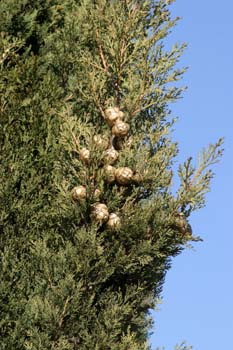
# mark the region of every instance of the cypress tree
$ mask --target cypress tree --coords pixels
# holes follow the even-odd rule
[[[206,148],[199,156],[198,164],[194,167],[191,157],[177,169],[180,182],[177,191],[173,191],[174,165],[178,152],[178,144],[172,140],[171,131],[175,122],[170,109],[171,104],[181,97],[183,89],[176,84],[186,70],[176,67],[186,45],[175,45],[170,49],[165,48],[166,38],[178,19],[171,19],[169,5],[174,1],[56,0],[13,0],[0,3],[1,20],[0,55],[1,74],[0,83],[1,96],[0,143],[0,301],[0,346],[2,350],[74,349],[89,350],[148,350],[148,332],[152,322],[149,311],[156,306],[171,259],[181,252],[189,243],[201,240],[192,231],[189,221],[192,212],[203,207],[213,174],[210,166],[217,162],[222,153],[222,139]]]

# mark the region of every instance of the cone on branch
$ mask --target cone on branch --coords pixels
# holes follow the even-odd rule
[[[92,214],[96,222],[100,223],[101,224],[107,221],[109,217],[109,214],[108,209],[106,205],[102,203],[95,203],[92,207]]]
[[[111,148],[107,149],[104,154],[104,158],[105,162],[111,165],[115,163],[119,156],[118,150],[117,152],[112,146]]]
[[[113,183],[115,180],[115,173],[116,169],[112,166],[111,165],[107,165],[104,169],[104,173],[105,181],[109,184]]]
[[[117,183],[121,185],[130,185],[128,184],[132,183],[133,177],[133,170],[128,167],[119,167],[121,168],[117,168],[115,172],[115,175]]]
[[[86,189],[84,186],[80,185],[78,186],[77,186],[73,188],[71,193],[72,195],[73,200],[77,201],[81,201],[85,199],[86,199],[87,194]]]
[[[175,218],[175,227],[182,235],[187,236],[192,236],[192,228],[190,224],[188,222],[186,218],[186,217],[183,212],[178,212],[180,213],[176,213]]]
[[[120,107],[110,107],[105,110],[105,118],[109,126],[112,127],[118,119],[119,120],[120,120],[124,118],[124,113],[118,108]]]
[[[132,181],[136,184],[138,184],[142,183],[143,179],[143,176],[139,173],[135,173],[132,177]]]
[[[90,160],[90,151],[86,148],[82,148],[80,151],[80,157],[81,161],[85,164],[89,164]]]
[[[127,136],[129,129],[129,124],[126,123],[120,120],[116,120],[116,121],[112,128],[112,134],[116,136],[116,137],[120,137],[121,138]]]
[[[113,230],[118,229],[121,227],[121,220],[119,216],[115,213],[110,213],[109,218],[107,222],[108,227]]]

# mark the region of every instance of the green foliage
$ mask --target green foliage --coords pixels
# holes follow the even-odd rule
[[[169,9],[170,1],[158,1],[56,0],[46,1],[12,0],[0,3],[1,18],[0,23],[0,91],[1,95],[0,124],[0,294],[1,298],[0,345],[2,350],[74,349],[148,350],[148,332],[152,322],[149,312],[154,307],[162,289],[166,272],[170,268],[171,258],[179,254],[188,242],[198,240],[190,231],[186,232],[178,225],[177,216],[181,210],[187,218],[192,211],[203,207],[213,173],[208,168],[221,157],[222,139],[203,152],[195,169],[188,159],[178,170],[181,183],[176,195],[172,193],[173,165],[179,146],[171,140],[170,133],[175,121],[171,118],[169,104],[180,98],[183,89],[175,85],[186,69],[176,68],[185,46],[174,45],[170,50],[165,50],[164,41],[178,19],[171,19]],[[111,145],[118,149],[119,157],[114,167],[129,167],[133,172],[134,180],[123,186],[116,182],[107,183],[105,171],[106,159],[104,147],[96,143],[95,135],[100,135]],[[129,133],[124,139],[112,138],[112,132],[106,121],[106,107],[117,107],[124,112],[124,121],[129,124]],[[93,212],[96,189],[100,190],[100,202],[106,204],[110,213],[118,213],[122,226],[112,229],[105,223],[96,221]],[[80,184],[85,187],[87,194],[85,200],[75,201],[72,197],[72,189]],[[90,151],[90,159],[85,164],[79,155],[83,147]]]
[[[187,342],[183,342],[179,345],[176,345],[174,349],[175,350],[191,350],[194,348],[191,346],[189,346],[185,343]],[[156,350],[165,350],[164,346],[163,348],[158,347],[160,348],[156,348]]]

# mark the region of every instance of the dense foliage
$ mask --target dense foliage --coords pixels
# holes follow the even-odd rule
[[[65,350],[73,349],[88,350],[148,350],[148,332],[151,322],[149,314],[160,294],[166,272],[170,266],[171,258],[179,254],[188,242],[198,240],[192,232],[187,220],[191,213],[205,204],[205,197],[212,175],[209,165],[215,163],[221,154],[221,140],[203,152],[195,169],[189,160],[179,167],[180,186],[175,194],[172,188],[174,161],[178,152],[178,145],[171,140],[171,128],[174,124],[169,106],[181,96],[183,90],[174,83],[182,77],[184,70],[176,67],[185,46],[174,45],[169,51],[164,48],[164,41],[178,19],[171,19],[169,6],[172,1],[100,0],[9,0],[0,2],[0,90],[1,94],[0,119],[0,310],[0,349],[5,350],[44,350],[48,349]],[[113,165],[116,169],[128,168],[133,172],[124,184],[115,178],[111,182],[106,174],[109,161],[106,155],[106,146],[119,153]],[[109,107],[121,111],[121,115],[128,128],[123,137],[117,136],[107,120]],[[97,202],[106,205],[109,212],[117,215],[119,224],[111,227],[105,219],[99,221],[94,210]],[[82,199],[74,198],[72,189],[82,185],[86,191]],[[90,151],[86,161],[81,157],[83,149]]]

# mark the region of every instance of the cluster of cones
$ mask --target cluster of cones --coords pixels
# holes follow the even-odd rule
[[[134,182],[139,182],[140,178],[140,174],[135,174],[131,168],[127,167],[119,167],[117,168],[113,166],[119,158],[119,153],[114,146],[116,142],[125,138],[128,134],[130,126],[124,120],[124,113],[117,107],[108,107],[104,113],[106,122],[111,129],[111,134],[110,143],[101,135],[95,135],[93,140],[97,146],[105,149],[104,154],[105,165],[104,168],[104,179],[109,184],[116,183],[121,186],[127,186]],[[109,213],[107,205],[98,201],[101,195],[101,191],[98,189],[94,189],[93,197],[97,202],[92,205],[92,217],[99,223],[107,223],[108,227],[114,229],[118,229],[121,225],[121,217],[116,213]],[[82,184],[73,188],[72,195],[73,200],[78,201],[84,201],[87,197],[87,190]],[[86,165],[90,164],[91,152],[86,148],[82,148],[79,153],[81,161]]]

